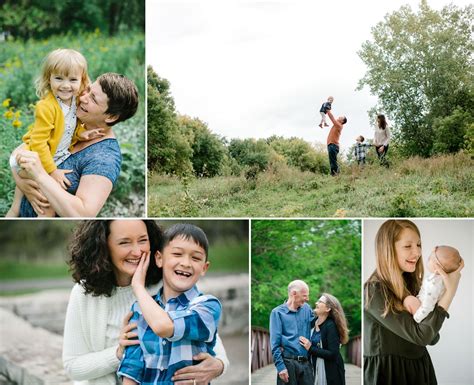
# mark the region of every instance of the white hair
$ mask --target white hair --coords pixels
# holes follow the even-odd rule
[[[288,294],[291,294],[292,291],[296,291],[298,292],[304,289],[305,289],[308,291],[309,291],[309,287],[308,286],[304,281],[300,280],[295,280],[291,282],[290,282],[288,286]]]

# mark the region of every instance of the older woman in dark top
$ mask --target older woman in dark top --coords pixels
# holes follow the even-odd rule
[[[317,303],[314,311],[317,318],[316,323],[311,335],[311,341],[301,336],[299,341],[310,353],[315,375],[315,385],[345,385],[345,374],[344,363],[340,351],[340,345],[348,342],[348,330],[347,323],[344,312],[337,298],[327,293],[323,293]]]

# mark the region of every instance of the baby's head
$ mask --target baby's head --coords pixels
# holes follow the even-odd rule
[[[361,135],[359,135],[356,139],[357,142],[362,143],[364,142],[365,138]]]
[[[429,258],[428,263],[428,267],[431,272],[435,272],[435,265],[437,261],[446,273],[450,273],[458,269],[461,263],[462,259],[460,255],[458,250],[450,246],[436,246]]]
[[[87,71],[87,61],[81,53],[72,49],[56,49],[48,54],[43,63],[40,75],[36,80],[36,93],[39,98],[43,98],[50,92],[64,101],[70,100],[74,96],[79,96],[90,83]]]
[[[334,99],[333,96],[329,96],[327,100],[328,100],[329,103],[333,103]]]

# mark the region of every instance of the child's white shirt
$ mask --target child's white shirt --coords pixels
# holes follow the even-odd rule
[[[437,274],[431,273],[425,274],[422,284],[421,289],[417,297],[420,300],[421,304],[420,306],[413,316],[415,321],[419,323],[425,318],[427,317],[430,312],[432,312],[436,304],[445,290],[445,287],[441,276]]]
[[[60,98],[56,98],[62,110],[64,117],[64,132],[55,152],[53,159],[56,165],[59,165],[71,155],[69,149],[76,126],[77,121],[76,112],[77,109],[76,104],[76,99],[74,96],[71,103],[71,107],[63,103]]]

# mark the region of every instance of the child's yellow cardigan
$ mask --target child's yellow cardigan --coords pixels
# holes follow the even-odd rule
[[[38,153],[42,164],[48,175],[57,168],[53,158],[64,132],[64,115],[60,106],[54,95],[50,92],[42,99],[37,102],[35,109],[35,120],[32,126],[22,138],[23,142],[27,145],[27,149]],[[86,129],[78,122],[69,149],[71,150],[73,146],[79,139],[78,134]]]

